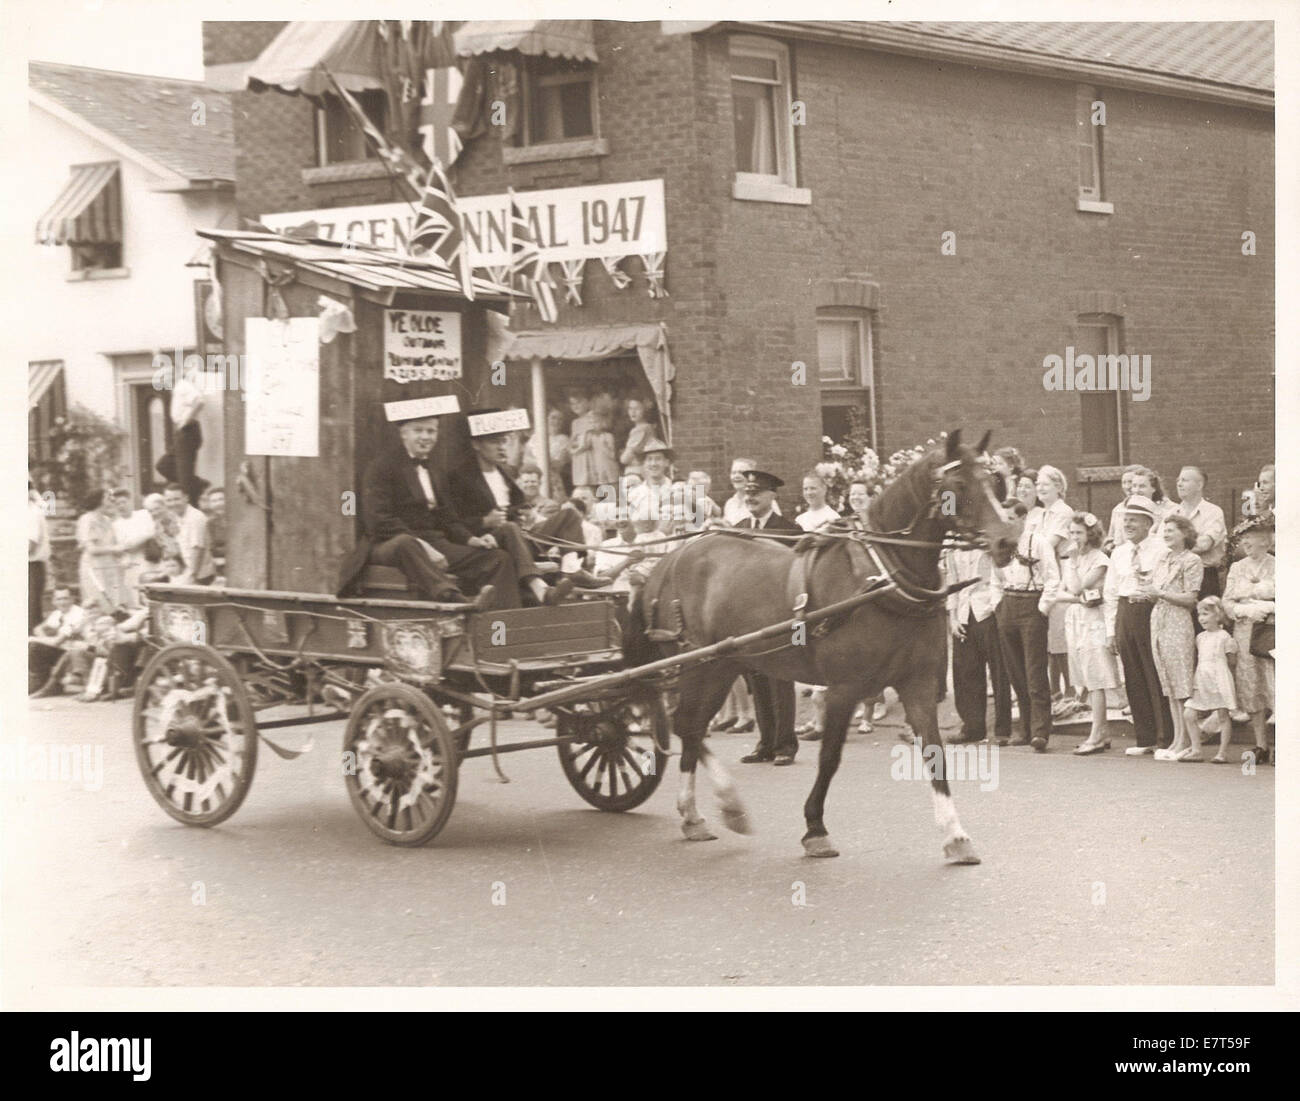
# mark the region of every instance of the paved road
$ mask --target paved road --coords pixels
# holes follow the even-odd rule
[[[291,985],[1262,984],[1273,981],[1274,769],[1164,763],[1112,753],[1084,760],[1067,754],[1078,739],[1061,739],[1045,757],[1023,749],[1002,749],[993,791],[973,779],[954,784],[958,810],[985,863],[975,868],[944,864],[924,782],[890,778],[899,723],[896,712],[870,736],[852,735],[828,807],[828,824],[843,856],[819,862],[802,857],[800,808],[813,775],[813,753],[803,752],[794,768],[734,765],[758,833],[696,845],[681,840],[674,809],[675,771],[640,811],[616,816],[589,809],[568,786],[550,749],[507,757],[508,786],[495,782],[486,760],[467,762],[454,815],[439,839],[424,849],[400,850],[381,844],[355,819],[338,773],[342,723],[279,733],[290,743],[315,730],[315,751],[292,763],[263,752],[250,796],[238,814],[214,831],[186,829],[165,816],[142,787],[129,742],[130,703],[85,705],[60,699],[33,703],[25,736],[31,745],[85,745],[103,750],[103,788],[8,777],[3,782],[5,820],[4,972],[11,990],[29,974],[51,985]],[[751,736],[714,735],[722,759],[737,762]],[[538,728],[518,722],[507,736],[536,736]],[[700,808],[716,822],[716,806],[705,788]],[[25,733],[11,720],[3,734],[9,744]]]

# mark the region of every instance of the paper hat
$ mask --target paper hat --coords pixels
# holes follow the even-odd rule
[[[395,423],[445,415],[459,411],[459,403],[455,394],[438,397],[430,397],[383,403],[386,419]]]
[[[744,489],[748,490],[775,491],[784,486],[784,482],[776,476],[769,473],[757,470],[744,471],[746,482]]]
[[[471,436],[475,438],[482,438],[505,434],[516,431],[527,431],[530,427],[529,415],[526,409],[516,408],[507,410],[493,409],[478,410],[467,417]]]

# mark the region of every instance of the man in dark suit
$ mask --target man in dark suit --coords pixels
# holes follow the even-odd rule
[[[378,456],[368,466],[363,477],[361,513],[365,536],[342,566],[339,592],[345,592],[368,563],[399,567],[424,600],[462,602],[466,601],[449,574],[481,589],[477,604],[485,608],[511,608],[520,606],[519,579],[509,555],[503,550],[471,543],[473,533],[460,521],[451,504],[450,482],[431,467],[430,458],[438,436],[439,398],[385,404],[387,418],[399,424],[400,445]]]
[[[795,693],[793,682],[780,680],[756,673],[747,673],[746,679],[752,693],[759,732],[759,743],[752,752],[741,758],[742,763],[760,763],[771,762],[779,766],[792,765],[797,752],[798,742],[794,731]],[[803,534],[802,528],[774,510],[775,492],[785,484],[776,476],[757,470],[745,472],[744,501],[750,515],[737,524],[737,528],[796,534]]]
[[[502,549],[509,555],[520,581],[541,604],[557,604],[574,589],[572,580],[562,579],[553,587],[546,587],[519,524],[525,511],[524,494],[505,468],[507,436],[528,424],[526,410],[476,410],[468,419],[473,454],[448,475],[451,493],[450,503],[460,521],[470,531],[469,546]],[[576,516],[576,541],[582,541],[581,518],[563,510],[565,516]]]

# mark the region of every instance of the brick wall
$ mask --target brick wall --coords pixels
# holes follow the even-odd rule
[[[1198,461],[1210,471],[1211,499],[1230,505],[1214,488],[1245,487],[1273,451],[1273,125],[1266,113],[1103,88],[1106,195],[1114,215],[1077,213],[1074,84],[812,43],[791,43],[796,97],[807,105],[807,125],[797,128],[799,183],[813,191],[810,208],[731,199],[734,146],[727,43],[724,35],[662,36],[657,23],[596,22],[601,125],[609,156],[506,167],[495,136],[480,138],[461,158],[458,189],[468,195],[662,177],[668,221],[667,300],[648,298],[638,259],[628,260],[633,286],[616,292],[597,263],[587,264],[582,308],[560,306],[562,327],[665,320],[677,373],[674,422],[681,467],[709,469],[722,496],[729,457],[747,453],[792,483],[784,498],[793,506],[799,473],[819,458],[820,408],[816,384],[816,285],[820,280],[868,276],[881,287],[874,331],[878,421],[886,452],[961,425],[974,437],[991,427],[996,443],[1016,443],[1033,463],[1052,462],[1075,483],[1081,452],[1079,395],[1044,391],[1042,360],[1073,342],[1079,304],[1091,295],[1123,301],[1126,348],[1153,358],[1152,397],[1146,404],[1122,398],[1127,460],[1152,464],[1171,484],[1181,462]],[[235,95],[239,206],[243,213],[387,202],[397,198],[387,180],[309,187],[300,178],[313,156],[310,108],[298,96]],[[208,60],[232,60],[275,32],[269,24],[206,24]],[[813,377],[806,388],[790,385],[793,362],[805,361]],[[1093,510],[1108,510],[1119,491],[1099,485]],[[1258,255],[1241,256],[1241,231],[1255,231]],[[956,233],[956,256],[940,255],[941,233]],[[531,307],[517,315],[516,327],[540,327]]]

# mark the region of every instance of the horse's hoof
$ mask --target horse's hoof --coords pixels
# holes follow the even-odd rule
[[[712,832],[702,820],[698,822],[682,822],[682,831],[687,841],[709,841],[717,839],[717,835]]]
[[[828,858],[837,857],[839,853],[830,842],[828,836],[823,835],[804,839],[802,843],[807,856],[821,858]]]
[[[746,812],[742,809],[731,811],[724,809],[722,813],[724,825],[733,832],[743,835],[748,835],[752,833],[752,828]]]
[[[946,859],[952,863],[973,865],[982,863],[978,855],[977,855],[969,838],[964,837],[948,841],[944,846],[944,854]]]

